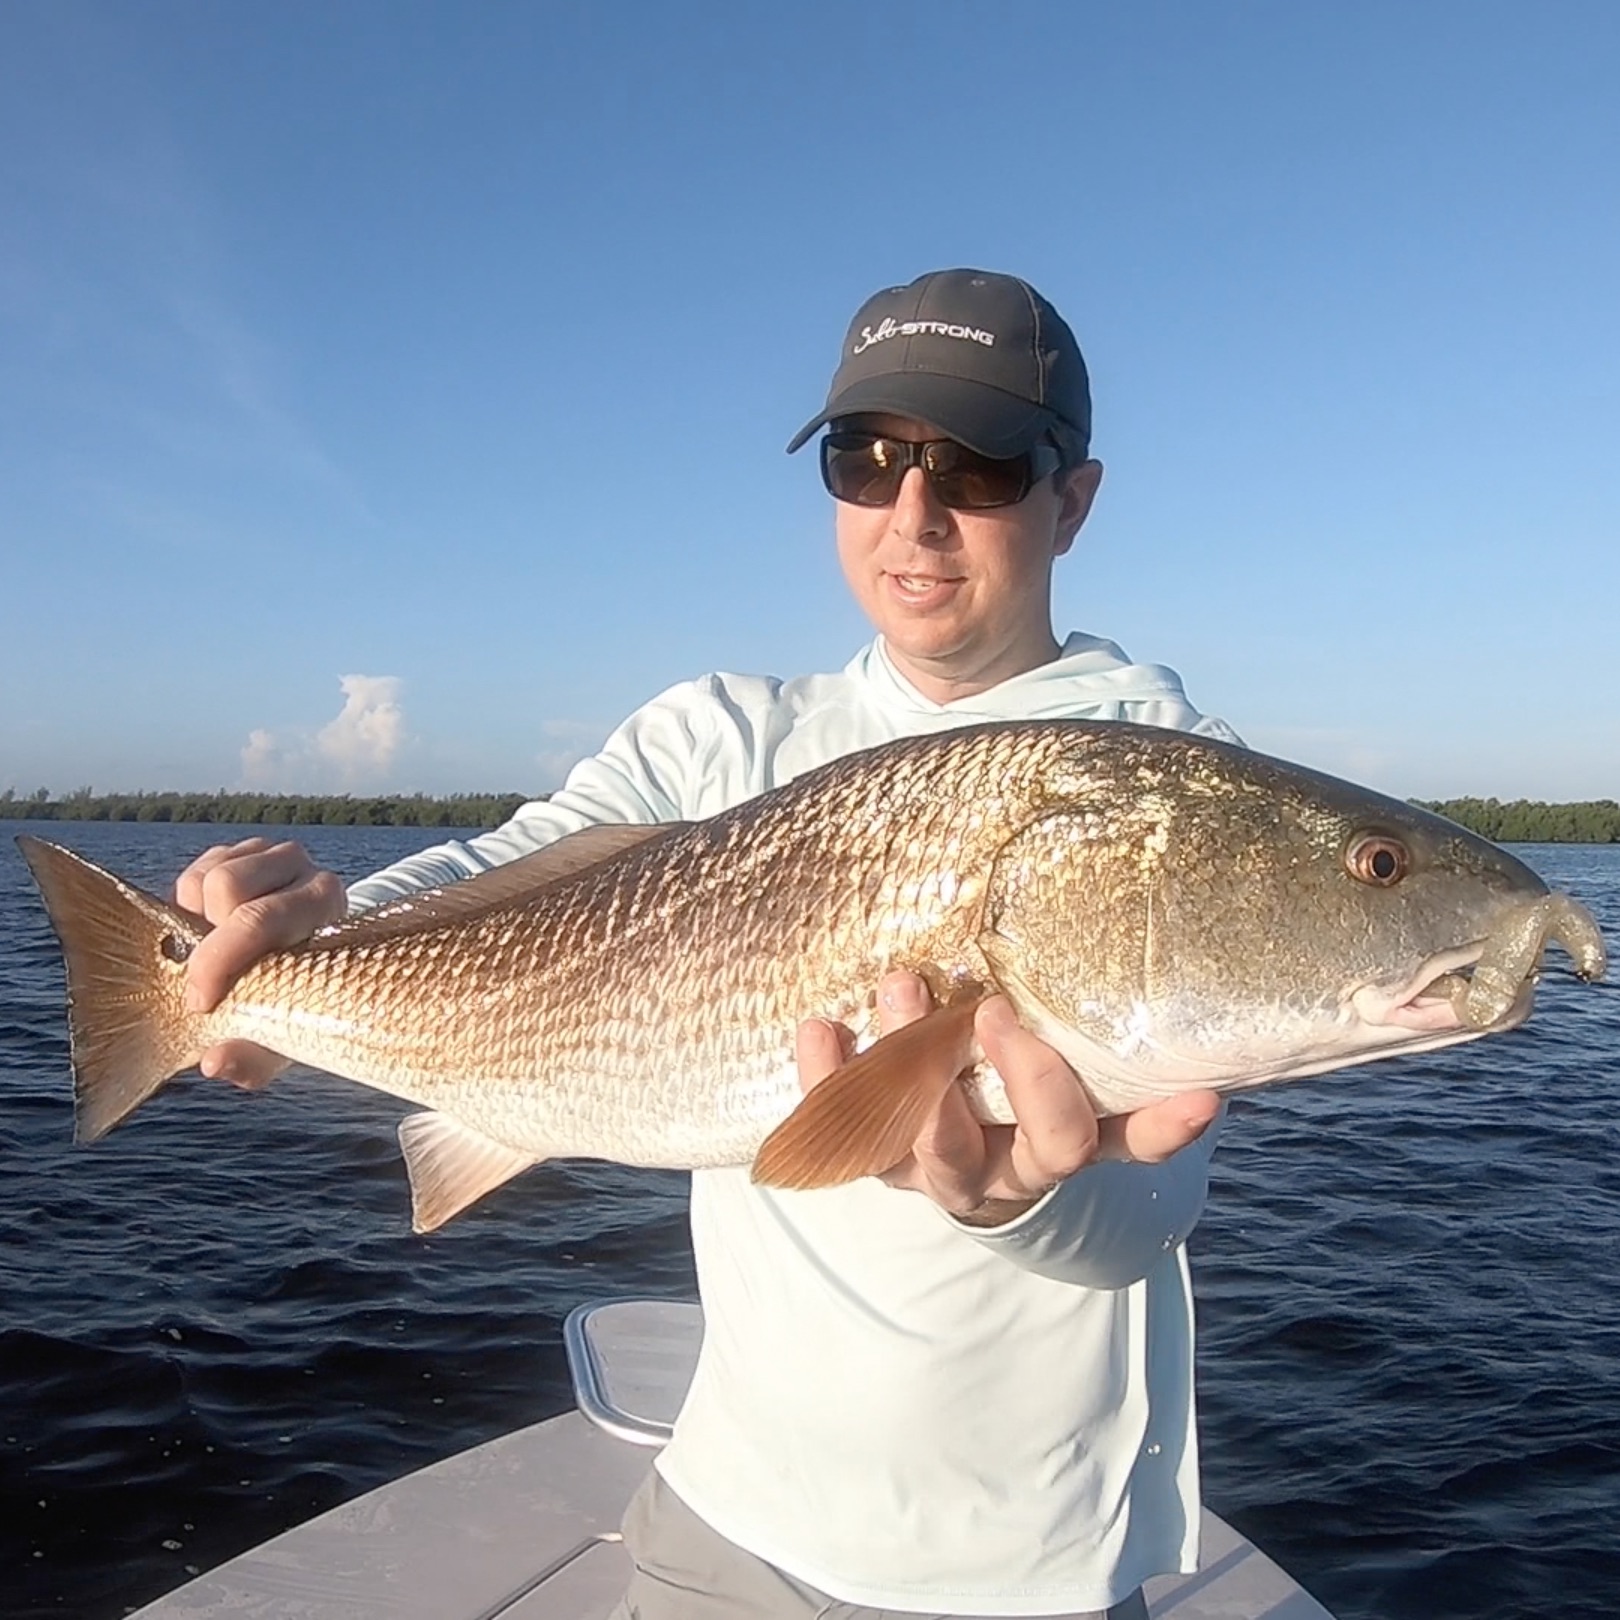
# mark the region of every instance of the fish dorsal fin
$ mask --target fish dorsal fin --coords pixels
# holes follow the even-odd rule
[[[458,889],[472,889],[490,899],[504,899],[569,878],[690,823],[674,822],[653,824],[608,824],[585,827],[531,854],[494,868],[454,886]]]
[[[753,1164],[752,1179],[760,1185],[799,1190],[842,1184],[890,1169],[906,1157],[927,1119],[950,1086],[979,1055],[972,1030],[978,998],[941,1007],[885,1036],[811,1090],[790,1116],[763,1143]]]
[[[525,898],[691,823],[677,822],[654,824],[618,824],[586,827],[540,850],[459,881],[389,899],[317,932],[315,942],[345,942],[359,932],[373,941],[483,913],[512,900]]]
[[[441,1113],[428,1112],[407,1116],[397,1128],[410,1179],[414,1230],[419,1233],[431,1232],[486,1194],[540,1161],[540,1156],[514,1149]]]

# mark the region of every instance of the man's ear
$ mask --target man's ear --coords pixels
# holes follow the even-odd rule
[[[1098,461],[1089,459],[1079,465],[1065,470],[1056,476],[1059,504],[1054,543],[1054,557],[1066,554],[1070,549],[1079,530],[1088,516],[1103,476],[1103,465]]]

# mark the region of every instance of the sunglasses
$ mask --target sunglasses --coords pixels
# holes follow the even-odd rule
[[[921,466],[935,497],[948,509],[981,510],[1015,505],[1024,500],[1037,483],[1063,465],[1062,453],[1051,444],[1039,444],[1019,456],[1003,459],[984,456],[955,441],[946,439],[915,443],[871,433],[834,431],[822,438],[819,452],[824,486],[835,499],[869,508],[894,504],[908,469]]]

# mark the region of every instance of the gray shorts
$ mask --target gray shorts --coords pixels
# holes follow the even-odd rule
[[[916,1611],[879,1610],[839,1602],[728,1542],[691,1511],[654,1469],[631,1502],[623,1522],[624,1544],[635,1565],[629,1588],[609,1620],[974,1620],[973,1616],[922,1616]],[[1149,1620],[1140,1590],[1109,1609],[1051,1617],[1055,1620]]]

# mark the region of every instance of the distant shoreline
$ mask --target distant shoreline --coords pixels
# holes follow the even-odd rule
[[[39,793],[23,798],[8,790],[0,794],[0,820],[152,822],[270,826],[371,826],[461,828],[498,826],[534,794],[385,795],[374,796],[164,792],[98,795],[84,789],[57,800]],[[1496,842],[1620,844],[1620,804],[1613,800],[1552,803],[1539,801],[1462,798],[1442,801],[1412,801]]]
[[[1620,843],[1620,803],[1610,800],[1552,803],[1524,800],[1502,802],[1495,799],[1464,798],[1440,801],[1412,800],[1414,804],[1443,816],[1496,843],[1558,843],[1591,844]]]
[[[247,793],[154,792],[98,795],[83,789],[59,800],[37,793],[24,799],[11,790],[0,793],[0,820],[143,822],[267,826],[375,826],[446,828],[488,828],[500,825],[522,804],[542,795],[490,794],[360,796]]]

